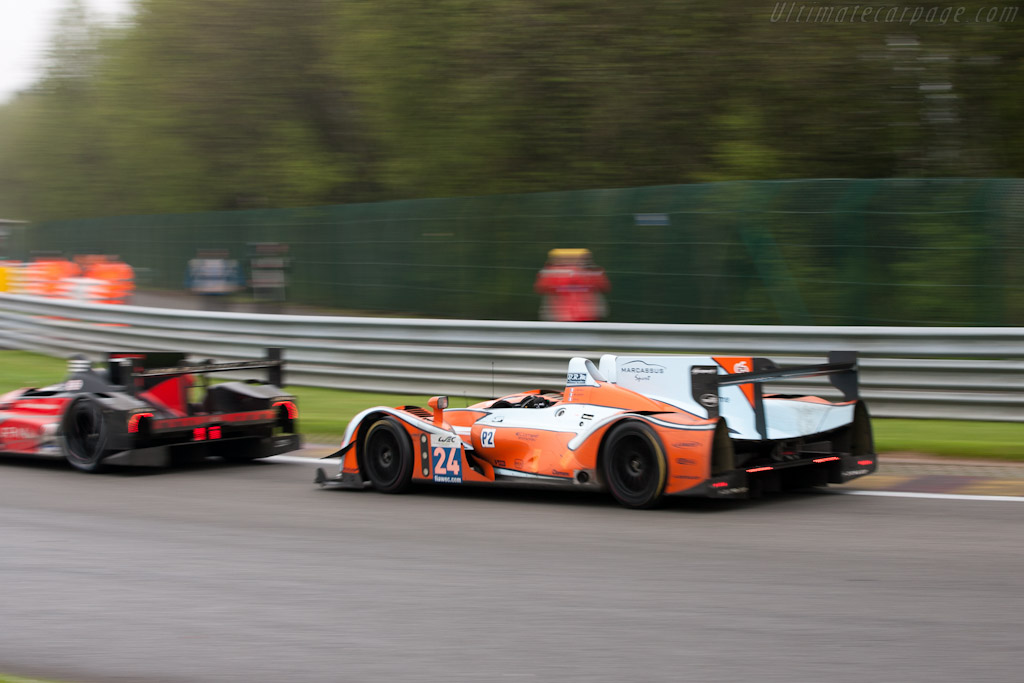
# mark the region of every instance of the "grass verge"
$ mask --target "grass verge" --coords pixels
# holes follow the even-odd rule
[[[947,457],[1024,461],[1024,423],[893,419],[873,419],[877,451],[881,453],[912,452]],[[356,413],[370,406],[411,404],[426,407],[427,396],[380,394],[306,387],[287,387],[299,400],[301,429],[309,442],[330,444],[339,442],[348,422]],[[24,386],[42,386],[60,381],[65,375],[65,362],[48,356],[18,351],[0,351],[0,394]],[[452,407],[461,407],[476,400],[451,396]]]
[[[876,447],[879,453],[910,452],[957,458],[990,459],[1024,461],[1024,423],[930,420],[898,419],[873,419]]]

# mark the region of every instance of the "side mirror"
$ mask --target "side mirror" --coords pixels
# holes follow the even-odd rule
[[[433,409],[433,421],[435,424],[439,424],[443,423],[443,412],[448,406],[448,396],[435,396],[429,400],[428,405]]]

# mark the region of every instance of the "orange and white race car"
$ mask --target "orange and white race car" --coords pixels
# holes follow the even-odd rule
[[[609,491],[622,505],[633,508],[653,507],[666,496],[748,497],[767,492],[840,483],[876,471],[876,459],[868,410],[859,398],[856,353],[832,352],[825,364],[781,369],[765,358],[667,355],[602,356],[599,367],[584,357],[570,359],[564,391],[532,390],[457,409],[449,408],[446,396],[430,398],[430,411],[414,406],[368,408],[354,417],[335,456],[343,457],[339,474],[331,479],[319,468],[316,483],[345,488],[370,488],[389,493],[403,492],[416,482],[451,484],[519,484],[588,487]],[[825,375],[842,395],[838,401],[803,395],[765,393],[766,381]]]

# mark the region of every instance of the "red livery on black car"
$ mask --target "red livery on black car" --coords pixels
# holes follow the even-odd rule
[[[62,457],[77,469],[94,473],[109,465],[166,466],[180,457],[194,459],[215,455],[234,460],[249,460],[300,449],[296,399],[283,390],[283,361],[280,349],[268,349],[267,358],[255,361],[188,364],[186,354],[174,352],[110,352],[104,368],[94,368],[89,360],[81,356],[70,359],[67,380],[49,387],[21,389],[0,396],[0,452],[9,454]],[[206,373],[249,370],[266,367],[269,381],[231,381],[210,385]]]

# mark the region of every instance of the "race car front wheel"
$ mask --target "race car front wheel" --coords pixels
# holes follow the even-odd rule
[[[667,477],[667,465],[663,448],[657,436],[651,428],[639,421],[624,422],[613,428],[604,444],[602,455],[604,476],[611,493],[622,505],[632,508],[651,508],[661,500]]]
[[[372,424],[366,434],[360,460],[363,473],[369,480],[376,490],[387,493],[399,493],[408,489],[410,485],[413,471],[413,461],[412,448],[405,430],[391,418],[382,418]]]
[[[86,472],[96,472],[102,468],[102,458],[107,451],[108,429],[99,404],[96,400],[87,396],[80,396],[73,401],[65,413],[61,426],[62,440],[64,456],[73,467]]]

